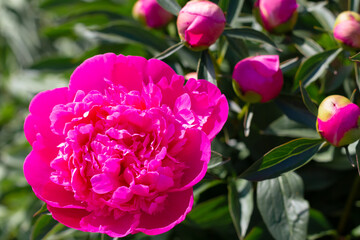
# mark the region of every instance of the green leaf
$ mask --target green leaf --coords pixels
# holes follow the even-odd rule
[[[293,35],[292,38],[292,39],[294,42],[297,49],[306,57],[310,57],[314,55],[324,51],[322,47],[316,42],[313,40],[309,38],[304,38]]]
[[[45,203],[43,203],[42,207],[32,216],[35,217],[43,213],[48,211],[47,206],[47,204]]]
[[[272,46],[278,50],[278,51],[282,51],[278,49],[276,45],[268,36],[261,32],[248,27],[243,27],[241,28],[228,28],[224,30],[223,35],[224,35],[229,38],[237,38],[244,39],[252,41],[256,41],[268,44]]]
[[[217,197],[216,197],[196,205],[188,215],[187,217],[190,221],[195,223],[198,227],[203,228],[210,228],[214,226],[224,225],[231,224],[231,218],[229,214],[229,211],[226,196],[222,195]]]
[[[308,111],[303,102],[301,98],[301,97],[290,95],[281,94],[283,95],[281,95],[275,99],[275,102],[278,106],[285,114],[288,118],[294,121],[298,122],[307,126],[315,129],[316,123],[316,117]]]
[[[253,181],[261,181],[263,180],[277,177],[283,173],[289,172],[294,170],[304,165],[311,160],[313,156],[317,153],[321,146],[324,141],[323,139],[315,139],[299,138],[286,143],[282,145],[276,147],[267,153],[261,158],[252,165],[243,173],[239,176],[242,178]]]
[[[174,45],[170,47],[164,51],[155,56],[154,58],[161,60],[162,60],[170,56],[185,46],[185,42],[181,41],[179,42]]]
[[[208,164],[208,169],[216,168],[217,167],[227,163],[229,160],[230,162],[230,158],[226,158],[221,154],[215,151],[211,151],[211,158]]]
[[[131,22],[123,21],[117,21],[104,27],[100,27],[93,30],[88,29],[83,26],[77,26],[75,29],[76,33],[81,36],[90,40],[100,40],[105,42],[116,43],[140,43],[154,51],[158,52],[162,52],[166,49],[168,45],[165,40],[142,27],[135,24]]]
[[[349,10],[351,11],[358,12],[360,3],[360,0],[349,0]]]
[[[257,186],[257,205],[261,215],[268,229],[275,239],[306,239],[309,216],[309,204],[303,197],[303,183],[301,178],[295,173],[287,173],[274,179],[259,182]]]
[[[327,51],[314,55],[303,62],[299,68],[295,76],[294,89],[298,88],[299,84],[301,80],[305,88],[306,87],[316,80],[327,70],[328,66],[337,56],[342,50],[342,48],[338,49],[335,49]]]
[[[181,9],[181,6],[175,1],[177,0],[157,0],[157,1],[164,9],[177,16],[179,13]]]
[[[198,79],[204,79],[216,85],[217,85],[215,69],[213,62],[209,53],[208,50],[204,50],[203,52],[202,50],[201,56],[199,60],[197,69]]]
[[[243,0],[229,0],[228,8],[226,16],[227,21],[232,27],[236,21],[236,20],[239,16],[243,7],[245,1]]]
[[[54,227],[58,224],[58,222],[54,220],[50,214],[46,214],[42,215],[38,218],[33,227],[30,238],[32,240],[40,240]]]
[[[71,69],[76,67],[78,64],[74,59],[67,57],[52,57],[50,58],[45,58],[35,63],[30,67],[33,69],[39,70],[58,71],[62,71]]]
[[[281,117],[277,119],[269,125],[267,129],[265,129],[264,134],[268,134],[271,135],[288,137],[295,138],[317,138],[319,135],[315,129],[309,128],[304,125],[289,119],[286,115],[282,115]]]
[[[249,56],[249,53],[247,48],[243,39],[239,38],[235,38],[229,37],[226,36],[226,39],[229,44],[229,51],[230,49],[231,53],[235,53],[237,56],[237,58],[241,59],[245,58]]]
[[[301,80],[299,84],[303,101],[308,110],[315,116],[317,116],[318,112],[318,108],[315,104],[311,99],[308,93],[302,84]]]
[[[231,178],[228,184],[228,193],[229,209],[232,220],[239,239],[241,240],[245,235],[250,222],[250,220],[253,210],[253,190],[251,182],[241,179],[237,179]]]

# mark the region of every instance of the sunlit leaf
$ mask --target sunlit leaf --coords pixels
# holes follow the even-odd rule
[[[337,56],[342,50],[341,48],[339,49],[335,49],[323,52],[317,54],[312,56],[303,62],[301,66],[299,68],[295,76],[294,89],[298,88],[299,84],[301,80],[305,88],[306,87],[310,84],[316,80],[325,72],[328,67],[328,66]]]
[[[275,239],[306,239],[309,216],[309,204],[303,197],[303,183],[301,178],[295,173],[287,173],[277,178],[263,181],[258,183],[257,188],[257,205],[264,221],[268,229]]]
[[[205,51],[202,51],[201,57],[199,60],[197,69],[198,79],[204,79],[216,85],[217,85],[215,69],[213,62],[209,53],[207,50],[203,50]]]
[[[240,175],[240,177],[253,181],[261,181],[263,180],[277,177],[282,174],[287,172],[292,171],[304,165],[311,160],[313,156],[317,153],[324,141],[323,139],[313,139],[299,138],[286,143],[282,145],[278,146],[271,150],[249,167],[245,172]]]
[[[231,217],[239,239],[241,240],[245,235],[249,224],[253,209],[253,191],[252,186],[250,182],[242,179],[233,179],[235,178],[229,180],[228,187],[228,193],[229,209]]]

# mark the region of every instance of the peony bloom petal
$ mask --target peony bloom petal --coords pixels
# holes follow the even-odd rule
[[[75,209],[69,208],[67,209],[55,207],[48,205],[47,207],[50,212],[51,212],[54,219],[60,222],[68,227],[73,228],[79,230],[83,230],[87,231],[80,225],[81,220],[85,217],[91,213],[83,209]]]
[[[63,137],[55,134],[51,131],[50,126],[50,121],[49,116],[54,106],[58,104],[65,103],[68,101],[68,88],[57,88],[57,89],[45,91],[38,94],[34,97],[30,104],[29,108],[30,114],[25,121],[24,126],[24,132],[27,139],[31,145],[35,145],[38,150],[48,147],[47,151],[48,155],[50,152],[50,148],[54,148],[63,141]]]
[[[192,140],[187,142],[184,146],[180,154],[176,156],[178,161],[185,163],[186,168],[183,173],[183,176],[180,189],[186,189],[193,186],[203,178],[206,173],[208,163],[210,159],[211,149],[210,141],[206,135],[201,131],[193,129],[189,129],[186,133],[186,138]]]
[[[125,213],[118,216],[116,218],[108,216],[100,216],[94,213],[92,213],[82,218],[80,224],[84,230],[92,232],[98,232],[107,234],[112,237],[124,237],[132,232],[139,221],[139,216]]]
[[[164,203],[164,208],[162,211],[152,214],[142,214],[140,220],[139,224],[136,230],[144,233],[150,235],[154,235],[163,233],[173,228],[177,224],[184,220],[187,213],[191,210],[193,203],[193,199],[192,188],[184,191],[176,192],[169,193]]]
[[[76,69],[71,76],[69,86],[69,91],[71,96],[75,96],[75,95],[78,90],[83,90],[86,94],[92,90],[97,90],[103,94],[106,84],[105,79],[111,79],[111,75],[113,70],[113,66],[116,60],[117,56],[112,53],[108,53],[103,55],[98,55],[89,59],[85,61],[78,67]]]
[[[33,190],[37,197],[44,201],[49,205],[56,207],[67,208],[84,208],[84,205],[74,199],[74,194],[71,192],[66,190],[62,187],[54,183],[50,179],[51,173],[53,170],[49,165],[49,161],[46,155],[43,155],[35,151],[32,151],[25,160],[24,165],[24,174],[27,181],[32,186]]]

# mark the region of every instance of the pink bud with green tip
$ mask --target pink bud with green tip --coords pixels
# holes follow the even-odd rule
[[[338,15],[335,22],[333,33],[336,40],[341,43],[352,48],[359,49],[360,49],[360,16],[358,13],[350,11],[345,11]]]
[[[151,28],[159,28],[164,26],[170,22],[173,17],[173,15],[164,9],[158,4],[156,0],[138,0],[134,5],[132,13],[133,13],[133,17],[141,22],[142,22]]]
[[[288,32],[292,30],[296,23],[298,15],[297,9],[298,5],[295,0],[257,0],[254,5],[254,14],[258,22],[269,32],[277,34],[280,34]]]
[[[190,48],[194,50],[202,50],[206,49],[214,43],[215,43],[222,33],[225,27],[226,19],[223,12],[220,7],[216,4],[212,2],[205,0],[194,0],[189,2],[180,10],[177,21],[178,34],[179,34],[181,40],[185,41],[186,45]]]
[[[355,104],[351,102],[348,98],[338,95],[331,95],[324,99],[321,103],[319,107],[317,121],[317,130],[320,135],[328,142],[333,145],[337,147],[345,146],[352,143],[356,141],[360,138],[360,108]]]
[[[281,90],[283,85],[283,76],[282,72],[280,68],[279,55],[262,55],[260,56],[248,57],[238,62],[235,67],[232,75],[234,88],[238,96],[247,102],[251,103],[262,102],[262,103],[267,102],[277,97]]]

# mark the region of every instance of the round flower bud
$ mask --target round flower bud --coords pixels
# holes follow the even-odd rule
[[[296,23],[298,15],[297,9],[298,5],[295,0],[256,0],[254,7],[254,14],[258,22],[269,32],[277,34],[280,34],[288,32],[292,30]]]
[[[237,63],[235,67],[232,75],[234,88],[239,97],[243,99],[244,101],[252,103],[261,102],[266,102],[275,98],[280,92],[282,88],[283,84],[283,75],[280,69],[279,64],[279,55],[260,55],[262,56],[249,57],[244,59]]]
[[[196,0],[194,1],[190,1],[183,7],[179,13],[177,21],[178,32],[181,40],[185,41],[187,46],[196,50],[202,50],[207,48],[214,43],[215,43],[222,33],[225,27],[226,21],[224,14],[220,7],[214,3],[206,0]]]
[[[135,4],[132,11],[133,15],[134,18],[147,25],[148,27],[153,28],[159,28],[164,26],[170,22],[170,21],[173,17],[173,15],[164,9],[158,4],[156,0],[138,0]]]
[[[358,13],[350,11],[345,11],[338,15],[335,22],[333,33],[336,40],[341,43],[356,49],[360,49],[360,16]]]
[[[327,141],[331,144],[338,147],[345,146],[354,142],[360,138],[359,118],[360,116],[360,108],[355,104],[345,97],[338,95],[331,95],[323,100],[319,107],[317,121],[317,130],[320,135]]]

